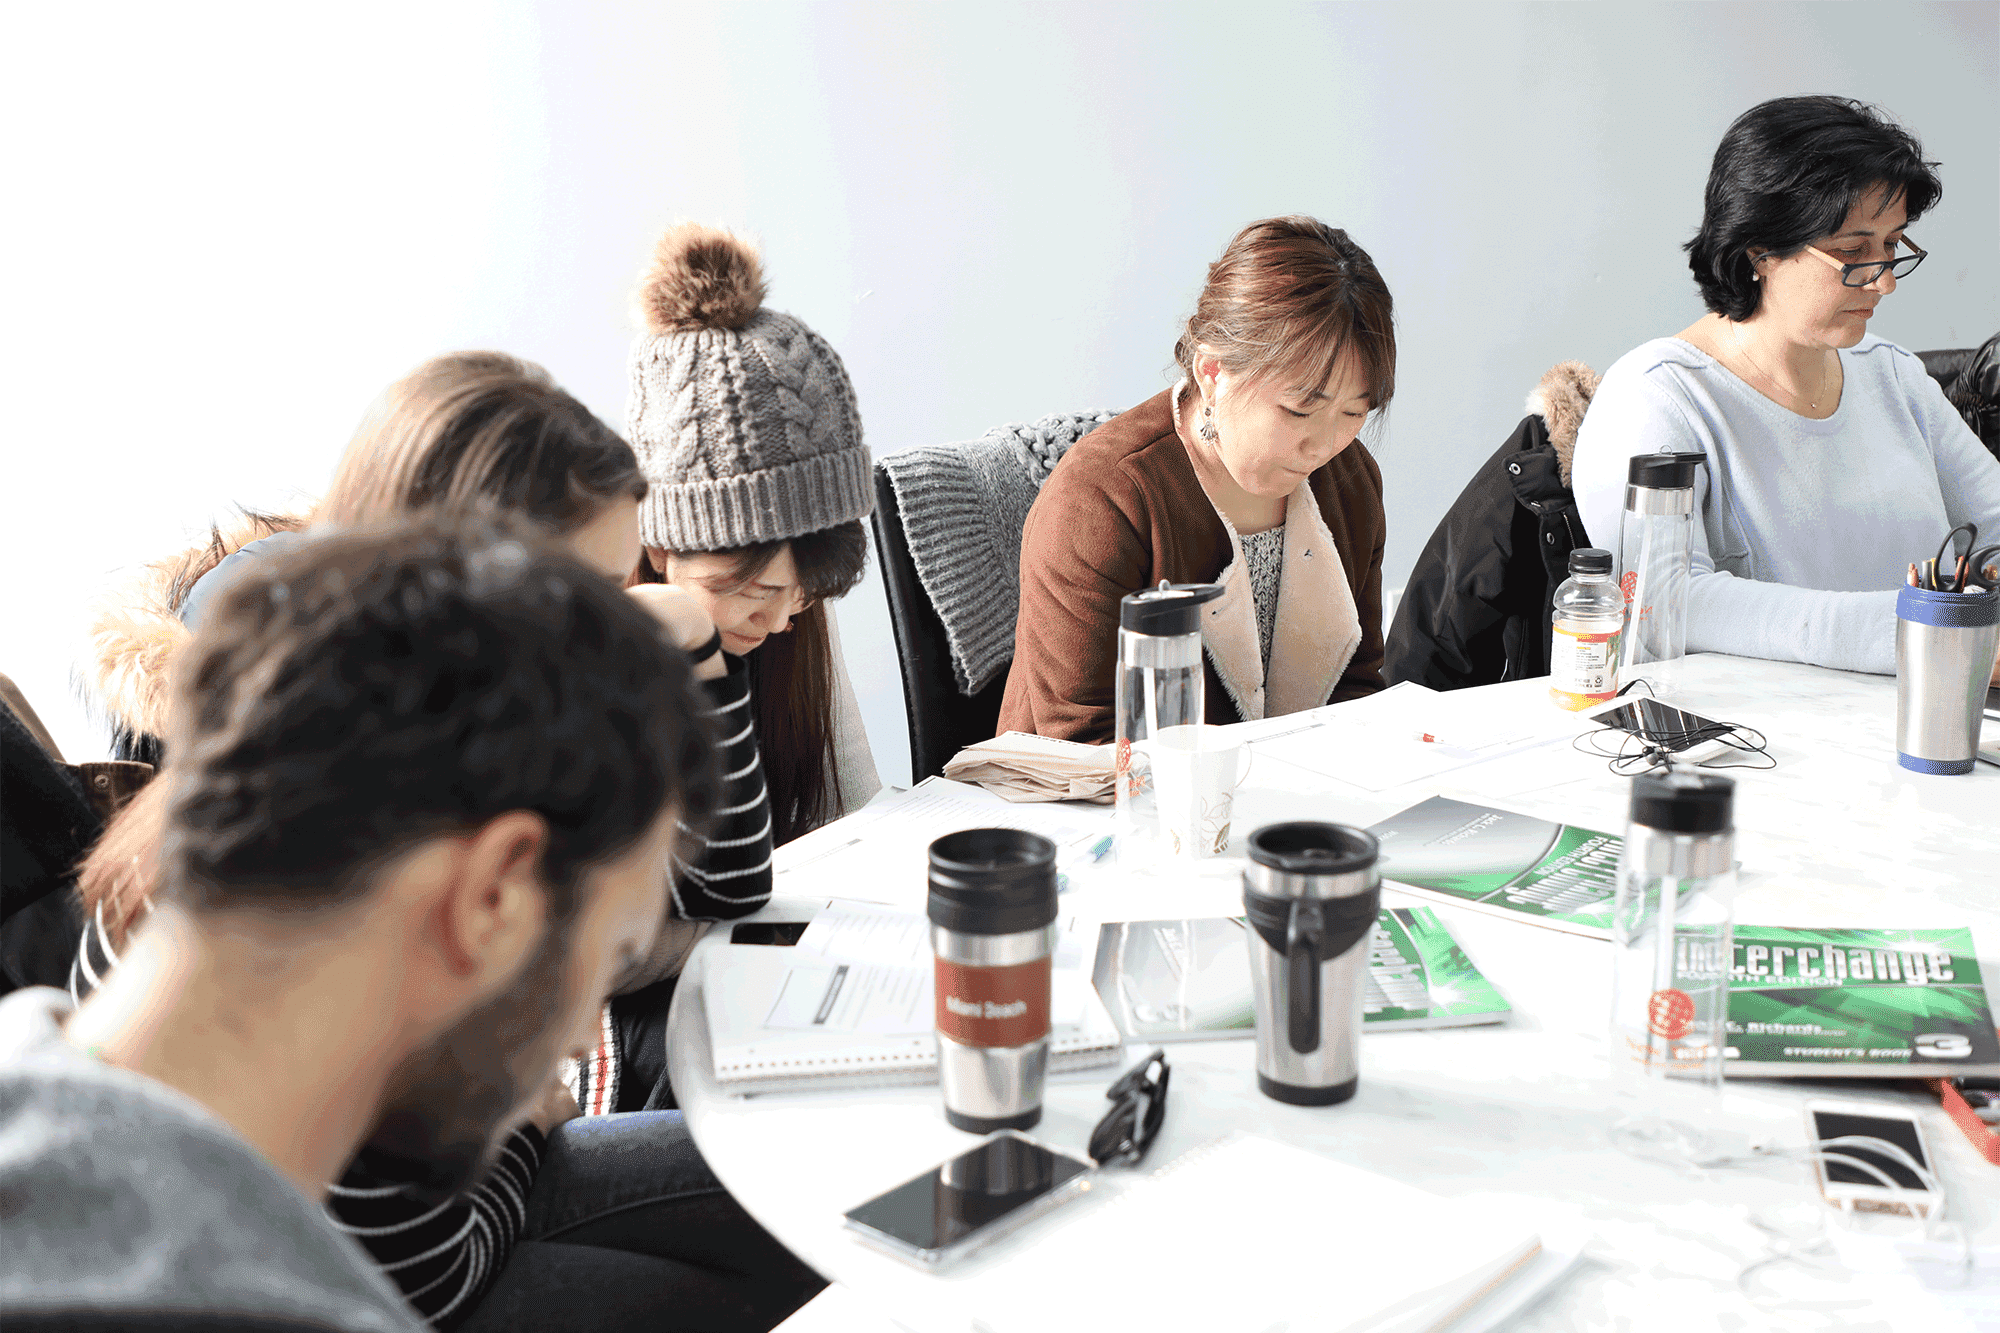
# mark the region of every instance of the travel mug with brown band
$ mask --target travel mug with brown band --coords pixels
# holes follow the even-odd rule
[[[935,1003],[939,1072],[947,1119],[954,1127],[976,1133],[1029,1128],[1039,1122],[1050,1046],[1051,968],[1056,937],[1057,896],[1054,843],[1038,835],[1013,829],[971,829],[942,837],[930,844],[928,914],[935,957]]]

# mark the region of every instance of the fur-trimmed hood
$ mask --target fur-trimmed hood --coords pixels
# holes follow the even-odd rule
[[[1570,360],[1558,363],[1547,371],[1527,398],[1526,411],[1544,418],[1552,446],[1558,459],[1561,480],[1564,487],[1570,487],[1573,454],[1580,426],[1601,377],[1582,361]]]
[[[179,613],[195,583],[225,558],[250,543],[278,532],[301,529],[308,520],[304,515],[245,513],[226,523],[212,525],[206,539],[182,551],[128,572],[98,600],[92,617],[87,656],[77,681],[91,706],[102,715],[119,738],[121,751],[129,749],[129,741],[162,736],[166,722],[166,668],[172,656],[190,636]]]

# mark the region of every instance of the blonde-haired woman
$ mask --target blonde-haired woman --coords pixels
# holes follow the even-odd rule
[[[1023,529],[1016,647],[998,727],[1087,742],[1111,739],[1119,601],[1159,582],[1222,582],[1225,594],[1203,609],[1207,719],[1220,723],[1282,715],[1381,690],[1380,588],[1385,523],[1380,470],[1357,433],[1392,396],[1396,356],[1390,293],[1369,256],[1344,232],[1310,217],[1264,219],[1241,230],[1215,263],[1174,351],[1180,382],[1078,440],[1045,482]]]
[[[623,585],[640,560],[637,509],[648,488],[631,447],[537,366],[496,352],[439,356],[389,387],[370,408],[338,464],[325,497],[309,516],[249,516],[236,531],[155,566],[97,628],[100,679],[128,747],[161,758],[150,738],[162,731],[163,669],[214,592],[239,567],[294,539],[302,527],[362,523],[414,512],[501,510],[547,529],[584,562]],[[333,1216],[377,1257],[420,1312],[440,1325],[457,1325],[497,1290],[496,1307],[547,1327],[547,1311],[584,1303],[606,1274],[669,1302],[675,1277],[690,1270],[673,1252],[685,1209],[699,1211],[704,1229],[744,1237],[745,1265],[775,1276],[757,1308],[780,1315],[816,1285],[730,1201],[702,1163],[676,1114],[544,1139],[581,1109],[569,1090],[553,1082],[536,1115],[501,1144],[491,1173],[460,1201],[430,1209],[402,1196],[395,1170],[363,1156],[329,1192]],[[695,662],[721,726],[719,770],[732,775],[714,828],[682,838],[674,859],[674,915],[652,957],[637,962],[619,985],[632,991],[672,974],[708,921],[748,914],[769,897],[770,818],[755,741],[729,722],[749,709],[749,673],[724,657],[715,625],[692,598],[671,586],[632,587]],[[90,990],[116,961],[126,930],[150,904],[166,784],[155,781],[115,818],[78,873],[86,927],[69,979],[73,994]],[[506,1262],[515,1239],[537,1240],[536,1217],[565,1215],[567,1244],[537,1249],[533,1281]],[[617,1109],[616,1062],[577,1083],[590,1111]],[[628,1212],[636,1226],[595,1241],[574,1226],[606,1210]],[[546,1152],[567,1165],[540,1171]],[[553,1192],[566,1206],[544,1206]]]

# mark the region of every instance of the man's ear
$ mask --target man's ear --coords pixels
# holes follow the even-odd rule
[[[539,944],[548,915],[548,902],[540,868],[549,833],[543,817],[530,811],[512,811],[496,817],[462,840],[453,875],[437,904],[437,934],[445,962],[455,974],[470,979],[485,971],[510,977]]]

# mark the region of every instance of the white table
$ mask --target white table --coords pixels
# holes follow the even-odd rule
[[[1149,1169],[1234,1128],[1265,1134],[1453,1197],[1499,1191],[1579,1208],[1595,1233],[1585,1261],[1511,1325],[1522,1329],[1874,1326],[1857,1305],[1823,1325],[1749,1304],[1733,1275],[1766,1247],[1749,1218],[1813,1213],[1805,1168],[1786,1163],[1695,1178],[1625,1156],[1609,1144],[1600,1041],[1608,1001],[1607,944],[1445,906],[1439,915],[1515,1008],[1507,1027],[1368,1035],[1358,1096],[1338,1108],[1286,1107],[1257,1094],[1249,1040],[1175,1044],[1169,1112]],[[1739,922],[1831,926],[1971,926],[1985,973],[2000,988],[2000,770],[1983,765],[1965,777],[1922,777],[1894,765],[1894,681],[1788,664],[1702,655],[1686,663],[1684,703],[1701,713],[1763,729],[1778,763],[1774,771],[1738,771]],[[927,1275],[858,1244],[841,1226],[842,1211],[964,1149],[973,1139],[945,1125],[935,1087],[732,1098],[714,1084],[701,1005],[718,931],[696,951],[674,1004],[670,1041],[672,1080],[699,1146],[730,1191],[787,1246],[862,1302],[910,1328],[975,1328],[982,1279],[1009,1262],[1009,1239],[946,1276]],[[1364,826],[1436,793],[1613,831],[1623,827],[1630,782],[1560,743],[1383,792],[1368,792],[1260,758],[1238,800],[1237,834],[1278,819],[1317,818]],[[1065,897],[1067,907],[1104,920],[1240,910],[1239,861],[1222,860],[1203,873],[1169,880],[1107,875]],[[1920,1108],[1954,1211],[1982,1245],[2000,1244],[2000,1170],[1984,1163],[1930,1099],[1851,1082],[1834,1093],[1898,1099]],[[1830,1086],[1732,1081],[1723,1097],[1728,1124],[1747,1140],[1803,1144],[1802,1099]],[[1081,1153],[1115,1069],[1052,1079],[1037,1136]],[[1801,1304],[1852,1299],[1893,1308],[1893,1279],[1848,1282],[1810,1280]],[[1485,689],[1495,709],[1546,708],[1545,681],[1519,681]],[[801,919],[800,902],[776,900],[766,919]]]

